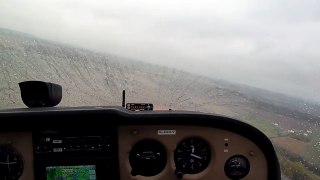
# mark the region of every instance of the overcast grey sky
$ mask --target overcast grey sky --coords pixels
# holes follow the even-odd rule
[[[178,68],[196,73],[276,91],[320,101],[320,0],[314,0],[157,0],[63,0],[0,0],[0,27],[12,29],[28,33],[44,38],[128,57],[140,60]]]

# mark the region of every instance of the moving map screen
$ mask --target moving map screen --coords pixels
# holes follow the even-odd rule
[[[47,180],[96,180],[96,166],[94,165],[83,165],[79,166],[56,166],[46,167],[46,174]]]

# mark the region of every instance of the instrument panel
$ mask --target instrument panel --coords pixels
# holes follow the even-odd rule
[[[120,179],[131,179],[224,179],[256,179],[257,176],[260,179],[267,179],[267,161],[262,151],[253,143],[249,140],[235,133],[215,128],[190,126],[120,126],[118,131]]]
[[[0,111],[0,154],[0,179],[21,180],[51,180],[72,178],[94,180],[128,180],[133,179],[137,180],[148,179],[152,180],[163,179],[171,180],[182,179],[190,180],[197,179],[280,179],[280,169],[274,149],[269,139],[257,129],[240,121],[225,117],[211,114],[188,112],[167,111],[161,112],[134,112],[116,107],[86,107],[82,108],[41,108]]]

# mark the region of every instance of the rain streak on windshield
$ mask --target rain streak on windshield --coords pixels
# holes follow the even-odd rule
[[[230,116],[249,123],[263,131],[272,141],[276,149],[284,179],[320,179],[320,104],[320,64],[319,60],[320,54],[318,49],[320,40],[320,1],[313,0],[297,1],[299,0],[269,1],[254,0],[198,1],[193,0],[159,1],[138,0],[106,1],[92,0],[88,1],[42,0],[0,1],[0,109],[24,107],[19,94],[18,82],[29,80],[38,80],[54,82],[63,85],[63,99],[60,106],[106,106],[113,105],[120,106],[122,90],[127,90],[127,102],[138,102],[153,103],[155,110],[186,110],[207,112]]]

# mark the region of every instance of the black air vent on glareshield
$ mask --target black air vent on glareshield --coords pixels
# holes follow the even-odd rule
[[[51,107],[55,106],[59,104],[62,98],[62,88],[60,85],[48,82],[36,81],[26,81],[24,82],[20,82],[19,85],[21,92],[21,97],[25,105],[29,107]]]

